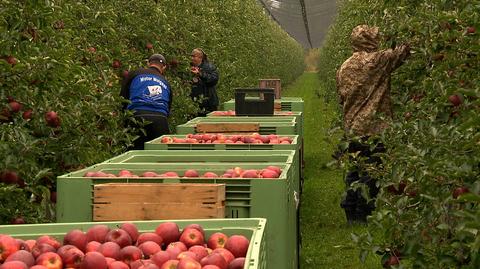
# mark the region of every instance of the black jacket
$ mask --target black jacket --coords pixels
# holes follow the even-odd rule
[[[209,112],[216,110],[218,106],[219,102],[216,89],[216,85],[219,79],[219,75],[216,66],[210,62],[204,61],[199,65],[200,73],[199,78],[194,78],[192,82],[192,88],[191,95],[192,99],[196,97],[197,98],[201,95],[207,98],[200,104],[200,108],[204,109]]]

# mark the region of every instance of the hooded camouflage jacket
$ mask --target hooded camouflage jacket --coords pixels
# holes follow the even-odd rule
[[[378,47],[379,37],[378,28],[361,25],[354,28],[351,35],[351,39],[353,50],[353,55],[343,63],[337,72],[336,76],[337,90],[340,97],[340,102],[343,107],[345,132],[360,136],[368,136],[377,134],[387,127],[387,122],[379,117],[391,118],[392,114],[390,95],[390,87],[391,73],[402,64],[409,54],[409,50],[408,46],[402,45],[395,48],[377,51]]]

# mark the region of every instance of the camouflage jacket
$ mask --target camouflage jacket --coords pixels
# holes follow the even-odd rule
[[[352,133],[359,136],[368,136],[377,134],[387,127],[386,119],[391,118],[392,114],[390,95],[390,87],[391,73],[402,64],[409,54],[409,47],[402,45],[393,49],[382,50],[378,51],[378,28],[362,25],[357,27],[353,30],[351,38],[354,54],[342,64],[336,73],[337,90],[340,97],[340,102],[343,107],[344,119],[344,127],[347,134]]]

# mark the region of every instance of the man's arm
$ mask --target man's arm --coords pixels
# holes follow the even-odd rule
[[[388,61],[391,72],[392,71],[401,66],[405,60],[409,57],[410,53],[410,49],[409,45],[405,44],[398,46],[393,49],[388,49],[383,51],[382,56],[382,58],[386,59]]]
[[[131,82],[133,79],[137,74],[137,73],[135,70],[134,72],[130,72],[127,77],[126,77],[122,80],[121,87],[120,96],[128,100],[129,100],[130,94],[130,86]],[[124,103],[122,107],[124,108],[122,109],[126,109],[128,105],[127,103]]]

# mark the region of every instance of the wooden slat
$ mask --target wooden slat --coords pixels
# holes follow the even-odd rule
[[[274,110],[277,111],[281,111],[282,107],[281,108],[281,103],[274,102]]]
[[[220,133],[241,132],[257,132],[261,129],[260,128],[258,123],[198,123],[196,126],[196,131],[199,133]]]
[[[93,217],[93,221],[126,220],[178,219],[199,218],[221,218],[225,217],[225,184],[203,184],[173,183],[169,184],[157,183],[110,183],[94,185]]]

